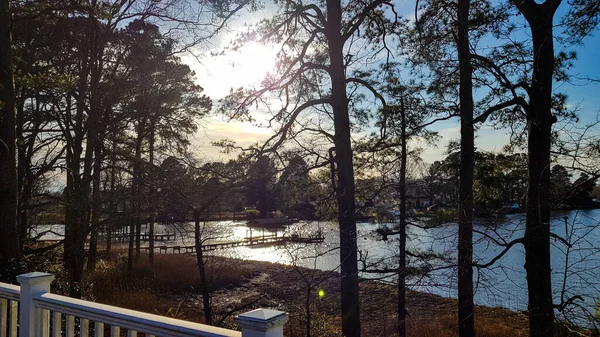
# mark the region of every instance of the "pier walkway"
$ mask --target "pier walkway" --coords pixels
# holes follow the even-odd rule
[[[286,242],[301,243],[321,243],[325,240],[323,236],[317,236],[303,237],[296,235],[292,235],[290,236],[270,236],[251,238],[247,238],[242,240],[207,243],[202,245],[202,251],[211,251],[219,249],[223,249],[243,246],[248,247],[273,246],[288,243]],[[154,250],[165,254],[169,253],[173,254],[180,253],[191,253],[195,252],[195,245],[173,245],[171,246],[163,245],[161,246],[155,246]],[[141,247],[142,250],[149,250],[149,247]]]
[[[154,241],[171,241],[177,239],[176,233],[168,233],[164,234],[154,234]],[[130,234],[128,233],[117,233],[111,233],[111,241],[116,242],[124,242],[129,240]],[[151,236],[147,233],[140,234],[140,239],[143,241],[149,241]],[[102,240],[106,240],[107,234],[103,233],[98,236]]]
[[[281,245],[289,242],[294,243],[320,243],[324,242],[324,238],[321,234],[304,237],[298,235],[282,236],[278,236],[272,235],[247,238],[241,240],[206,243],[202,245],[202,251],[215,251],[213,250],[241,247],[265,247]],[[195,245],[179,245],[173,244],[171,245],[156,245],[153,251],[162,254],[172,254],[195,253]],[[57,244],[62,242],[62,240],[38,240],[37,244],[48,245]],[[112,248],[116,250],[126,250],[126,246],[119,246]],[[148,246],[140,247],[141,250],[146,251],[150,250]],[[89,248],[89,241],[86,241],[85,246],[86,252]]]

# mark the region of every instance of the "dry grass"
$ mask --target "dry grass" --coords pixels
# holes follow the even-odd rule
[[[458,328],[456,315],[450,314],[433,316],[426,320],[411,321],[407,322],[407,336],[412,337],[458,337]],[[501,319],[486,318],[478,318],[476,325],[476,333],[478,337],[523,337],[527,336],[527,331],[526,326],[514,326]],[[321,313],[314,313],[313,318],[311,336],[316,337],[341,337],[340,324],[340,317]],[[397,336],[395,329],[395,316],[389,315],[381,318],[376,322],[366,322],[363,319],[362,335],[372,337],[388,337]],[[305,314],[301,311],[292,311],[285,332],[285,337],[305,336]]]
[[[311,337],[342,337],[341,326],[341,320],[339,316],[327,314],[326,313],[314,312],[311,318]],[[288,308],[289,319],[284,328],[284,337],[306,337],[306,316],[303,308],[297,306]]]
[[[149,267],[147,256],[142,256],[134,266],[132,271],[127,270],[127,264],[126,257],[118,256],[102,260],[98,264],[96,271],[86,276],[84,297],[102,303],[152,313],[199,321],[202,317],[200,304],[198,298],[200,279],[196,261],[192,256],[184,255],[165,255],[155,255],[154,267]],[[209,287],[213,290],[223,289],[238,286],[251,275],[250,271],[243,268],[231,269],[222,259],[209,259],[206,265]]]
[[[427,320],[421,320],[417,322],[410,322],[408,325],[408,336],[415,337],[436,337],[440,336],[449,337],[458,337],[457,315],[451,314],[434,316]],[[509,336],[514,337],[527,336],[527,331],[526,326],[518,325],[514,325],[502,318],[478,317],[476,321],[476,333],[478,337],[504,337]]]

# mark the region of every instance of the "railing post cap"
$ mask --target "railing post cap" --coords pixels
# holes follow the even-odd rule
[[[249,329],[259,331],[267,331],[275,327],[282,326],[288,321],[288,314],[285,312],[275,310],[265,309],[257,309],[249,312],[244,313],[238,316],[236,320],[242,329]]]
[[[29,272],[31,273],[22,274],[17,276],[17,281],[21,284],[27,284],[29,285],[43,283],[49,283],[53,281],[55,277],[54,275],[48,273],[38,272]]]

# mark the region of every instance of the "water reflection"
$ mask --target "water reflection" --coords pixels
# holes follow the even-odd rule
[[[576,303],[593,313],[596,301],[600,293],[600,256],[599,252],[600,236],[599,222],[600,210],[555,213],[551,226],[556,238],[552,240],[552,263],[554,298],[556,304],[576,295],[582,296]],[[340,261],[338,228],[336,223],[324,221],[294,223],[283,234],[287,235],[296,234],[306,236],[320,232],[324,235],[324,242],[319,244],[302,244],[290,243],[278,246],[238,247],[207,252],[211,255],[296,265],[323,270],[338,270]],[[452,266],[456,259],[457,226],[452,224],[440,228],[428,229],[409,227],[407,248],[412,252],[437,254],[437,259],[429,263],[428,267],[434,270],[426,277],[414,277],[409,280],[410,288],[450,297],[457,297],[456,272]],[[515,310],[527,310],[527,290],[524,267],[524,248],[518,243],[492,266],[475,270],[475,302],[482,305],[506,307]],[[486,264],[505,248],[501,245],[523,236],[525,215],[517,214],[494,220],[478,220],[476,225],[474,257],[476,263]],[[364,263],[359,263],[360,267],[395,267],[398,253],[397,242],[392,236],[385,242],[373,232],[381,225],[369,223],[358,224],[358,244]],[[202,223],[203,236],[207,243],[241,240],[249,236],[249,229],[243,222],[222,221]],[[157,242],[155,246],[194,245],[194,223],[181,223],[177,224],[156,224],[155,233],[177,232],[177,239],[166,242]],[[52,232],[44,237],[57,238],[65,231],[61,226],[52,226]],[[253,230],[252,235],[256,237],[263,235],[262,230]],[[393,282],[395,276],[389,275],[383,281]],[[362,273],[361,277],[378,277],[382,276]],[[409,263],[417,261],[414,257],[409,257]],[[275,235],[273,232],[265,231],[264,235]],[[38,232],[51,228],[39,227]]]

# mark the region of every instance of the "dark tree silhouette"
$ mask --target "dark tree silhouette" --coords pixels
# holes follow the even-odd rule
[[[512,0],[513,3],[524,16],[530,26],[533,45],[533,71],[529,93],[529,108],[527,112],[528,140],[528,159],[529,177],[527,197],[527,215],[524,242],[526,253],[525,266],[527,277],[529,305],[530,337],[554,336],[554,306],[552,300],[551,267],[550,260],[550,166],[550,150],[552,139],[552,125],[556,122],[556,118],[552,113],[552,91],[555,62],[554,51],[553,19],[562,0],[547,0],[542,3],[537,3],[533,0]]]
[[[13,67],[11,47],[11,27],[12,23],[11,12],[11,0],[1,0],[0,5],[0,258],[8,260],[20,257],[19,238],[17,228],[17,185],[16,128],[15,94],[13,76]]]
[[[458,0],[457,8],[458,12],[457,18],[458,32],[456,41],[459,64],[459,93],[461,125],[459,183],[459,218],[458,241],[458,324],[460,337],[475,337],[474,322],[473,271],[473,190],[474,168],[474,152],[475,154],[473,117],[474,111],[473,88],[473,68],[470,49],[469,26],[470,0]]]

